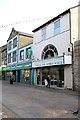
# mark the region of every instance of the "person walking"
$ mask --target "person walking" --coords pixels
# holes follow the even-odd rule
[[[46,88],[48,84],[47,79],[46,78],[45,81],[44,80],[45,83]]]
[[[48,75],[47,78],[47,84],[48,82],[47,87],[49,86],[50,89],[50,86],[51,82],[50,75]]]
[[[10,78],[10,84],[13,84],[13,80],[11,75]]]

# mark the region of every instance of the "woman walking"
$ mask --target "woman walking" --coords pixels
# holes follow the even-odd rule
[[[49,89],[50,87],[51,82],[50,75],[48,75],[47,78],[47,83],[48,81],[47,88],[49,85]]]

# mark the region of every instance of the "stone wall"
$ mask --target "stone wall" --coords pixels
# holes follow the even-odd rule
[[[78,42],[77,40],[74,44],[74,90],[79,90],[80,92],[80,39]]]
[[[0,67],[1,65],[1,46],[0,48]]]

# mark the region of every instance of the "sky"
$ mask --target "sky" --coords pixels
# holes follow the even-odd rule
[[[55,17],[69,8],[74,6],[78,5],[79,0],[0,0],[0,48],[3,45],[5,45],[13,27],[14,27],[15,30],[27,33],[33,34],[32,31],[36,28],[43,24],[49,20]]]

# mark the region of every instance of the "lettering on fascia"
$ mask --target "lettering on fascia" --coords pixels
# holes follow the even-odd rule
[[[14,68],[16,67],[12,67],[10,68]]]
[[[31,64],[27,64],[29,65],[25,65],[24,67],[31,66]]]
[[[16,66],[19,67],[23,67],[21,66]]]

